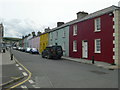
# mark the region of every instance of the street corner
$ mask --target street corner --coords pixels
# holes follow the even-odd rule
[[[4,87],[5,87],[14,83],[15,83],[20,80],[24,78],[24,76],[23,76],[21,71],[16,67],[16,64],[6,64],[8,65],[3,65],[2,68],[2,82],[1,86]]]
[[[11,80],[4,83],[0,84],[0,87],[5,88],[7,88],[11,85],[16,84],[14,83],[18,82],[24,78],[24,76],[19,76],[21,77],[11,77]]]

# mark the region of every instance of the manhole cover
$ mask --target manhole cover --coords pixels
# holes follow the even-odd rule
[[[100,71],[90,71],[97,74],[107,74],[107,73]]]

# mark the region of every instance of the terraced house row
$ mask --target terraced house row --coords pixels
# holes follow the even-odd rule
[[[77,19],[71,21],[66,23],[62,22],[58,22],[56,28],[50,29],[49,28],[43,33],[33,38],[29,39],[29,47],[35,47],[39,49],[40,53],[47,47],[45,46],[56,45],[61,45],[64,51],[64,56],[76,58],[81,58],[89,60],[92,60],[93,57],[96,61],[100,61],[109,63],[114,64],[118,64],[118,60],[120,60],[120,18],[120,7],[115,6],[111,6],[104,9],[97,11],[93,13],[89,14],[85,12],[78,12],[77,15]],[[27,38],[28,40],[28,37]]]

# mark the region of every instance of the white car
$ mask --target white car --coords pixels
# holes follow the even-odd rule
[[[30,53],[31,49],[29,46],[28,48],[26,48],[25,52]]]

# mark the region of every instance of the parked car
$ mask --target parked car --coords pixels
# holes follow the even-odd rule
[[[19,52],[21,49],[21,47],[18,47]]]
[[[35,54],[39,54],[39,53],[38,49],[34,48],[31,48],[30,53]]]
[[[31,49],[32,48],[28,47],[25,49],[25,52],[30,53]]]
[[[20,51],[25,52],[25,50],[22,46],[20,50]]]
[[[52,58],[56,59],[60,59],[63,55],[63,51],[61,46],[57,45],[53,46],[46,47],[46,48],[42,53],[42,57],[45,58],[45,57],[49,59],[54,59]]]
[[[13,50],[17,50],[17,47],[13,47],[12,46]]]

